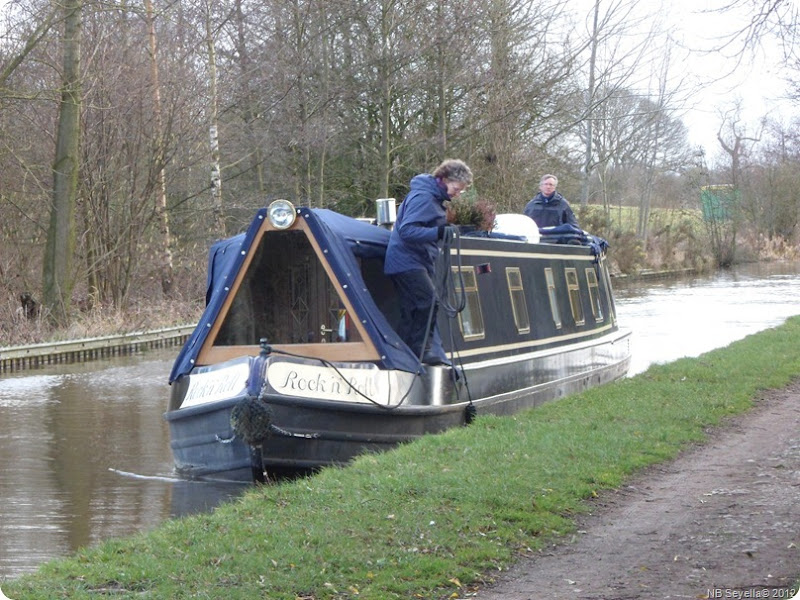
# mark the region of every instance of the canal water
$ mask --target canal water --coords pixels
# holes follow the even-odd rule
[[[632,329],[632,359],[629,376],[645,371],[651,364],[669,362],[685,356],[693,357],[743,338],[750,334],[782,324],[788,317],[800,314],[800,262],[775,262],[745,265],[712,275],[687,277],[657,281],[640,280],[628,282],[618,280],[614,285],[619,324]]]
[[[60,366],[0,376],[0,581],[34,570],[43,562],[109,538],[150,530],[166,519],[209,509],[246,489],[243,485],[181,481],[174,479],[167,426],[162,417],[168,394],[167,378],[177,349],[165,349],[93,363]],[[782,322],[788,317],[800,313],[800,263],[772,263],[746,266],[709,276],[657,281],[615,282],[619,323],[633,330],[633,357],[630,376],[645,370],[649,365],[703,353]]]

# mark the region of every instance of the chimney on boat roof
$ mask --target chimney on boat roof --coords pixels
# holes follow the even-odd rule
[[[386,229],[392,229],[393,225],[396,220],[396,200],[393,198],[382,198],[376,200],[377,217],[376,222],[377,225]]]

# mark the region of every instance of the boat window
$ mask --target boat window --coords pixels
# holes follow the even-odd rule
[[[553,320],[556,328],[560,329],[562,325],[556,292],[554,277],[552,268],[546,267],[545,270],[545,277],[547,285],[549,301]]]
[[[616,324],[616,318],[615,305],[612,299],[611,293],[612,287],[608,270],[604,262],[601,261],[600,265],[601,271],[601,275],[603,280],[608,309],[611,317],[612,323]]]
[[[519,267],[507,267],[506,272],[507,280],[513,315],[518,333],[522,334],[530,332],[530,324],[526,301]]]
[[[452,267],[455,283],[456,290],[460,292],[462,281],[466,297],[466,304],[464,310],[459,313],[459,322],[463,338],[467,340],[483,339],[485,336],[485,332],[477,283],[475,267]],[[460,275],[461,280],[457,279]]]
[[[597,322],[603,321],[603,315],[599,297],[599,285],[596,272],[594,267],[587,267],[585,271],[588,287],[590,302],[592,308],[593,316]]]
[[[565,273],[572,315],[574,320],[577,325],[583,325],[585,322],[581,299],[580,290],[577,272],[576,268],[566,268]]]

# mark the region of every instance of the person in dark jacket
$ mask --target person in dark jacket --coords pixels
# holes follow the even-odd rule
[[[398,333],[414,354],[425,364],[449,364],[439,343],[432,352],[432,340],[439,337],[435,334],[438,305],[433,277],[435,261],[439,251],[438,242],[444,237],[447,225],[445,203],[461,194],[472,182],[473,176],[469,167],[462,160],[448,159],[441,163],[432,174],[421,174],[412,178],[409,192],[399,207],[396,221],[390,236],[385,258],[384,273],[391,278],[399,296],[401,315]]]
[[[557,226],[567,223],[579,228],[578,222],[567,200],[555,190],[559,181],[555,175],[547,174],[540,179],[540,191],[524,208],[524,214],[533,219],[539,228]]]

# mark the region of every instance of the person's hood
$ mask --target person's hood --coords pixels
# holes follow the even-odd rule
[[[428,192],[442,201],[446,201],[450,199],[447,193],[446,187],[441,184],[437,178],[429,174],[422,174],[412,177],[410,184],[410,192],[416,192],[423,191]]]

